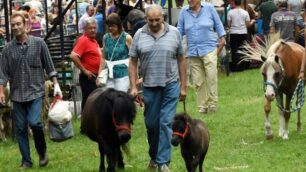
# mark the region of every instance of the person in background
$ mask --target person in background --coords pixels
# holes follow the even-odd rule
[[[262,3],[259,7],[258,9],[257,18],[262,18],[262,23],[263,21],[262,27],[264,35],[268,35],[270,31],[270,26],[269,26],[271,19],[272,14],[277,11],[277,8],[273,0],[267,0],[267,1]]]
[[[107,81],[106,87],[109,88],[114,88],[114,89],[126,92],[128,91],[129,87],[128,69],[129,59],[128,53],[132,42],[132,37],[127,33],[123,29],[122,23],[120,18],[117,13],[113,13],[108,16],[106,20],[107,28],[107,33],[104,35],[103,42],[104,47],[103,48],[104,57],[106,61],[107,65],[103,63],[100,64],[100,72],[103,68],[107,67],[109,72],[109,77]]]
[[[97,8],[97,12],[95,16],[95,18],[97,21],[97,25],[98,29],[97,30],[97,34],[96,39],[100,47],[102,47],[103,29],[103,9],[102,5],[98,5]]]
[[[137,83],[138,81],[138,61],[139,61],[141,73],[143,74],[143,97],[145,106],[144,115],[144,119],[147,132],[147,138],[149,145],[149,151],[150,161],[148,166],[148,170],[155,170],[157,169],[161,172],[171,172],[168,166],[171,160],[171,135],[172,133],[171,124],[175,115],[178,100],[184,101],[186,97],[186,63],[183,55],[183,51],[180,34],[178,30],[164,21],[164,16],[162,7],[159,5],[152,5],[146,8],[146,16],[147,24],[136,32],[129,54],[130,58],[129,69],[129,74],[131,89],[130,93],[133,97],[138,95]]]
[[[83,35],[78,38],[72,51],[70,56],[76,67],[80,69],[81,72],[79,76],[79,81],[81,89],[82,95],[82,101],[81,106],[83,110],[83,108],[90,93],[97,88],[96,83],[96,79],[98,74],[100,63],[104,63],[104,59],[102,53],[98,44],[96,40],[97,30],[97,20],[93,17],[89,17],[84,20],[84,28],[83,26],[84,31]]]
[[[133,37],[135,33],[136,33],[138,29],[142,28],[146,23],[145,19],[145,15],[144,12],[138,9],[134,9],[130,11],[127,17],[127,23],[128,21],[127,26],[128,30],[130,33],[132,37]]]
[[[83,16],[86,12],[89,5],[90,5],[89,0],[85,0],[81,1],[81,2],[78,7],[78,13],[79,17]]]
[[[304,57],[302,61],[302,63],[300,69],[299,79],[305,80],[305,76],[304,75],[305,71],[306,59],[306,48],[305,50]],[[304,1],[303,7],[304,11],[303,15],[302,16],[305,23],[306,21],[306,1]],[[304,29],[304,35],[303,33],[304,41],[304,47],[306,44],[306,40],[305,42],[306,38],[305,40],[306,36],[306,29]]]
[[[43,97],[45,94],[45,73],[53,81],[54,87],[54,96],[58,95],[58,96],[62,97],[62,93],[57,80],[57,72],[56,72],[47,46],[43,39],[26,34],[26,22],[24,16],[20,13],[16,13],[11,16],[11,28],[15,37],[13,40],[6,44],[2,52],[2,57],[0,60],[0,103],[4,105],[5,101],[4,87],[8,81],[10,84],[10,98],[13,103],[13,118],[20,152],[22,156],[21,165],[21,169],[31,168],[33,164],[30,154],[29,131],[28,127],[30,127],[33,133],[34,144],[39,156],[39,166],[42,167],[48,164],[47,148],[45,138],[43,127],[40,117],[42,106]]]
[[[33,36],[40,37],[41,37],[42,29],[41,21],[40,17],[36,16],[36,11],[35,9],[31,9],[29,12],[29,13],[31,20],[31,30],[29,34]]]
[[[84,20],[86,20],[86,18],[93,16],[95,12],[94,6],[90,5],[88,5],[86,9],[86,13],[83,15],[82,16],[79,20],[78,26],[79,32],[79,33],[83,33],[84,24]]]
[[[31,8],[31,7],[27,5],[22,5],[24,6],[19,7],[18,11],[24,11],[29,12]]]
[[[30,6],[31,9],[35,9],[37,14],[38,15],[42,15],[40,14],[44,13],[44,9],[41,1],[39,0],[31,0],[27,2],[25,2],[24,6]]]
[[[189,5],[182,8],[179,15],[177,27],[182,37],[186,34],[187,46],[187,58],[188,56],[191,70],[191,83],[195,86],[197,103],[199,113],[215,112],[217,109],[217,65],[218,57],[225,43],[225,32],[221,21],[214,7],[209,3],[203,3],[199,0],[188,0]]]
[[[241,0],[234,0],[235,6],[235,8],[229,11],[227,21],[228,19],[228,25],[230,29],[229,31],[230,33],[230,44],[232,56],[232,61],[230,65],[231,72],[235,72],[242,71],[248,67],[247,62],[243,62],[239,63],[241,59],[241,55],[238,52],[238,51],[244,42],[245,41],[247,41],[248,37],[248,33],[247,29],[255,24],[255,20],[250,20],[250,17],[247,11],[246,11],[242,8],[242,4]]]
[[[301,12],[301,10],[303,6],[302,0],[288,0],[288,9],[289,11],[293,11],[297,16],[299,16]]]
[[[280,32],[280,37],[286,41],[290,41],[292,42],[296,41],[297,36],[298,38],[299,28],[298,24],[297,15],[293,12],[288,10],[288,5],[287,0],[278,0],[277,3],[278,11],[274,12],[271,17],[270,26],[270,33],[275,33]]]

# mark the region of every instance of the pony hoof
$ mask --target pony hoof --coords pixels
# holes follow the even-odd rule
[[[272,140],[274,136],[273,135],[273,134],[269,135],[266,135],[266,139],[268,140]]]
[[[284,140],[288,140],[289,139],[288,135],[285,135],[281,138]]]
[[[300,128],[298,128],[297,131],[299,133],[301,133],[302,129]]]
[[[125,164],[124,163],[122,164],[118,163],[118,168],[121,169],[125,169]]]

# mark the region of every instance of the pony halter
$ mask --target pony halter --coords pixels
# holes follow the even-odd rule
[[[112,121],[115,127],[116,131],[119,131],[117,132],[122,131],[126,131],[130,134],[131,133],[131,129],[128,125],[124,124],[119,124],[119,126],[116,122],[114,113],[112,113]]]
[[[173,134],[173,136],[176,135],[182,138],[183,140],[185,138],[188,133],[189,129],[189,124],[188,122],[184,130],[184,133],[178,132],[173,132],[172,136]]]

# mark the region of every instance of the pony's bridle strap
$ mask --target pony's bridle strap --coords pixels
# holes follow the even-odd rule
[[[128,125],[124,124],[119,124],[119,126],[116,122],[114,113],[112,113],[112,121],[115,127],[116,131],[128,131],[126,132],[131,133],[131,129]]]
[[[189,124],[187,124],[184,130],[184,133],[177,132],[173,132],[172,136],[173,134],[173,136],[176,135],[182,138],[183,140],[185,138],[189,131]]]
[[[264,92],[266,89],[267,84],[268,85],[272,86],[276,93],[278,91],[279,87],[278,85],[277,87],[277,85],[273,83],[268,81],[264,81]]]

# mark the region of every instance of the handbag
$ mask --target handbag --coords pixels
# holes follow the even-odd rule
[[[63,101],[60,96],[55,96],[49,110],[48,115],[48,120],[58,124],[65,123],[71,120],[72,119],[72,115],[70,111],[69,110],[69,101]]]
[[[57,142],[61,142],[71,138],[74,136],[72,121],[71,120],[65,123],[59,124],[58,124],[51,121],[48,122],[48,126],[49,138],[53,141]]]
[[[105,69],[101,69],[103,70],[99,73],[96,85],[99,87],[102,87],[106,85],[108,77],[108,68],[103,68]]]
[[[104,87],[106,84],[108,79],[109,73],[108,67],[107,69],[106,66],[106,62],[104,66],[104,67],[99,74],[97,79],[96,84],[99,87]],[[111,57],[109,61],[112,61],[114,53],[114,52],[121,37],[123,33],[122,32],[118,39],[113,49]]]
[[[70,111],[69,110],[69,101],[64,101],[58,96],[54,97],[54,98],[49,110],[48,117],[48,129],[49,137],[52,141],[59,142],[64,141],[73,137],[74,135],[72,121],[72,115]]]

